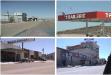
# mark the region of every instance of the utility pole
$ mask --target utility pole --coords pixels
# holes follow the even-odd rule
[[[44,47],[42,50],[44,56]]]
[[[10,22],[9,11],[7,11],[8,21],[9,23],[9,20]]]
[[[46,57],[44,53],[44,47],[42,50],[42,56],[43,60],[46,60]]]

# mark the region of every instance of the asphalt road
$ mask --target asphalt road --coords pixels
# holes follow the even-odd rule
[[[36,62],[28,63],[24,63],[10,64],[2,64],[1,67],[1,73],[4,74],[54,74],[55,72],[55,63],[52,61],[48,61],[46,62]]]

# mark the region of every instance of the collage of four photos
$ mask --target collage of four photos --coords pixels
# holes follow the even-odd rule
[[[14,75],[18,74],[19,75],[23,74],[38,75],[67,75],[88,74],[111,75],[111,0],[102,0],[104,1],[98,0],[45,0],[12,0],[2,0],[1,2],[0,0],[1,8],[0,23],[1,21],[0,30],[0,37],[1,35],[0,42],[0,56],[1,61],[0,62],[0,66],[1,70],[0,71],[1,75]]]

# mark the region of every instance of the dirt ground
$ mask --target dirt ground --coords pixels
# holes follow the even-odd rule
[[[1,24],[1,36],[54,36],[55,32],[55,24],[53,20],[49,20],[45,21],[40,21],[28,22],[14,23]]]
[[[82,37],[86,37],[86,35],[82,34],[58,34],[57,33],[58,37],[80,37],[78,36]]]

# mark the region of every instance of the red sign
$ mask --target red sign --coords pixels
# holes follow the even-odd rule
[[[65,21],[72,20],[76,20],[79,19],[77,20],[85,19],[89,19],[87,20],[91,19],[104,20],[108,20],[109,19],[110,21],[111,17],[111,13],[109,12],[84,12],[86,13],[81,13],[71,14],[59,15],[58,18],[59,21]]]

